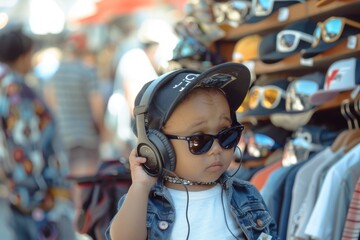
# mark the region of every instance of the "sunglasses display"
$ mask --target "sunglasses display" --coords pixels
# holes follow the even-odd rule
[[[279,144],[275,142],[275,140],[268,136],[260,133],[254,133],[250,131],[247,131],[240,140],[238,145],[241,151],[243,152],[248,151],[246,152],[250,155],[249,156],[258,158],[267,156],[272,152],[280,147],[280,145]]]
[[[305,41],[311,44],[315,41],[314,37],[312,35],[298,31],[294,30],[283,30],[277,34],[276,45],[276,50],[279,52],[291,52],[295,50],[299,45],[300,41]]]
[[[197,59],[200,59],[207,51],[206,47],[194,38],[189,36],[187,36],[180,40],[176,46],[173,51],[173,59],[189,58],[190,57]]]
[[[310,142],[303,138],[299,137],[293,139],[291,139],[286,143],[284,149],[284,153],[282,162],[284,166],[289,166],[308,159],[311,153],[320,151],[324,149],[324,146],[319,144],[315,144]]]
[[[313,34],[314,38],[315,38],[313,43],[312,44],[313,48],[317,46],[321,40],[324,42],[329,43],[334,42],[338,40],[342,34],[346,25],[350,27],[356,28],[360,29],[360,23],[347,18],[341,17],[331,17],[329,18],[323,22],[318,22],[315,30]]]
[[[231,26],[236,27],[240,24],[245,21],[246,16],[249,14],[251,7],[251,2],[247,1],[235,0],[231,1],[225,2],[216,2],[214,3],[212,8],[216,22],[220,24],[223,23],[227,23]]]
[[[255,109],[260,103],[264,108],[269,109],[273,109],[279,105],[281,98],[285,98],[286,94],[284,90],[276,86],[266,86],[262,87],[258,86],[255,86],[250,90],[249,95],[249,102],[248,107],[251,109]]]
[[[290,112],[293,111],[301,111],[308,110],[312,108],[312,106],[309,101],[310,96],[314,93],[319,90],[320,86],[316,82],[309,80],[305,80],[300,79],[302,80],[296,80],[290,83],[287,89],[286,94],[286,111]]]
[[[253,15],[258,16],[265,16],[270,15],[273,11],[275,2],[298,2],[300,3],[305,1],[303,0],[253,0],[252,3],[252,7]]]
[[[244,126],[242,125],[237,125],[232,127],[221,130],[218,134],[214,135],[208,134],[198,134],[190,136],[180,136],[165,134],[168,139],[180,140],[184,140],[188,142],[188,146],[191,153],[195,155],[199,155],[208,152],[211,148],[215,139],[217,139],[219,143],[222,148],[227,149],[235,148],[240,140],[241,136]]]

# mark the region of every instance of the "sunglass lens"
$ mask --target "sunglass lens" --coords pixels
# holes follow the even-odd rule
[[[321,36],[321,26],[317,25],[316,29],[314,31],[313,36],[315,39],[316,40],[312,43],[312,47],[314,47],[319,43]]]
[[[203,135],[198,135],[192,136],[190,142],[189,141],[189,146],[191,153],[196,154],[201,154],[207,152],[211,147],[213,143],[213,138],[211,135],[201,134]]]
[[[283,49],[291,49],[293,46],[295,42],[295,35],[293,34],[283,34],[280,39],[280,40],[279,44],[281,45]]]
[[[324,39],[326,42],[330,42],[335,41],[338,37],[339,33],[340,35],[341,33],[342,22],[341,19],[333,19],[327,22],[326,23],[324,29],[325,27],[325,34]]]
[[[263,12],[261,11],[265,12],[269,11],[270,5],[270,0],[258,0],[256,4],[256,10],[259,12]]]
[[[278,147],[274,140],[268,136],[261,134],[256,133],[252,136],[252,140],[249,141],[248,146],[248,152],[250,156],[257,157],[264,157],[268,155],[271,151],[276,149]]]
[[[315,30],[313,35],[316,39],[320,39],[321,35],[321,27],[319,26],[317,26]]]
[[[287,91],[287,96],[286,101],[287,111],[300,111],[307,110],[311,108],[311,105],[309,101],[309,97],[319,89],[319,87],[317,83],[312,81],[304,80],[300,80],[295,82],[291,85]]]
[[[296,93],[303,95],[311,96],[309,95],[311,95],[318,90],[319,87],[317,83],[312,81],[307,81],[303,80],[305,81],[299,81],[294,84],[294,88]]]
[[[249,94],[247,94],[244,100],[243,101],[243,102],[237,110],[237,112],[243,113],[244,112],[247,110],[249,102]]]
[[[219,138],[218,136],[219,142],[220,144],[223,148],[228,149],[232,148],[237,145],[240,137],[241,131],[239,128],[228,128],[230,129],[226,129],[220,133],[219,134]]]
[[[280,96],[280,92],[278,90],[269,88],[264,90],[263,102],[263,106],[266,108],[271,109],[275,107],[275,102],[276,104],[277,100]]]
[[[249,103],[248,105],[250,109],[252,109],[256,108],[259,102],[260,94],[260,90],[256,89],[253,89],[250,94],[249,97]]]
[[[270,149],[274,147],[275,143],[275,141],[271,138],[265,135],[261,134],[254,133],[256,134],[254,134],[255,142],[256,144],[267,148]]]

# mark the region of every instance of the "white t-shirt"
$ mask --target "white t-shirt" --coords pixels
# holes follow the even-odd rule
[[[170,239],[173,240],[186,239],[189,230],[186,218],[186,213],[187,201],[188,203],[188,217],[190,225],[190,230],[189,239],[196,240],[200,239],[215,240],[227,240],[227,239],[231,240],[235,239],[233,235],[238,236],[240,235],[241,231],[240,227],[236,224],[235,220],[230,211],[230,207],[226,198],[226,194],[223,194],[223,202],[221,199],[221,186],[218,184],[209,190],[193,192],[188,191],[189,197],[187,196],[187,192],[173,189],[168,189],[175,204],[175,222],[173,231]],[[225,222],[224,211],[226,216],[226,220]],[[226,221],[228,226],[227,228]],[[231,231],[228,230],[228,227]]]

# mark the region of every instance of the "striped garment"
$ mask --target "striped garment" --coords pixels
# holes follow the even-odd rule
[[[89,98],[91,92],[98,91],[97,81],[95,72],[91,69],[87,67],[79,60],[75,60],[71,61],[64,61],[60,64],[59,68],[48,84],[54,86],[57,105],[56,117],[59,125],[59,132],[65,147],[68,149],[79,146],[93,148],[98,146],[99,142],[99,136],[94,124]]]
[[[360,179],[358,179],[358,180],[355,187],[351,201],[348,211],[344,229],[342,237],[342,240],[355,240],[359,239],[360,227]]]

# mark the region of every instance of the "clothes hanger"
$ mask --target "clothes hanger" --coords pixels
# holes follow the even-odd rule
[[[353,118],[355,125],[355,129],[351,130],[351,131],[348,135],[345,140],[345,152],[347,152],[353,148],[353,147],[359,143],[360,143],[360,129],[357,117],[360,117],[360,99],[358,99],[353,102],[354,110],[357,116],[354,116],[352,113],[351,115]],[[351,111],[350,106],[348,109],[349,113]]]
[[[343,146],[345,138],[346,138],[348,134],[350,129],[354,129],[353,128],[351,120],[347,114],[345,108],[346,102],[350,100],[346,99],[345,100],[341,102],[340,110],[341,114],[345,119],[347,123],[348,127],[348,129],[341,132],[336,138],[331,146],[331,150],[334,152],[336,152]]]

